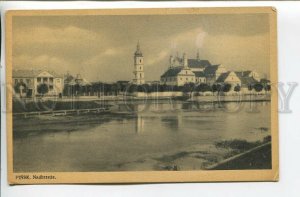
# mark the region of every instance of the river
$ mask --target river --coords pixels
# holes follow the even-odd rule
[[[194,149],[208,152],[216,141],[231,139],[245,139],[249,141],[257,141],[270,134],[270,102],[246,102],[239,104],[234,102],[219,104],[207,104],[187,103],[179,101],[174,103],[164,102],[143,104],[139,103],[118,106],[116,110],[120,112],[134,111],[136,113],[126,115],[110,114],[102,115],[106,119],[91,123],[87,121],[83,124],[72,123],[71,126],[63,123],[41,125],[33,120],[27,127],[19,126],[15,121],[14,132],[23,133],[21,137],[14,137],[14,172],[42,172],[46,171],[61,172],[109,171],[144,170],[155,170],[161,161],[154,158],[161,158],[166,155]],[[192,165],[195,160],[181,158],[180,164],[181,168],[187,170],[197,169],[196,162]]]

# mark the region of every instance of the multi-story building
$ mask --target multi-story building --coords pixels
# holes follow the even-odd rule
[[[222,73],[215,82],[215,83],[220,84],[231,84],[233,86],[241,86],[241,79],[234,73],[236,72],[229,71],[228,72]]]
[[[47,91],[46,91],[45,95],[51,96],[60,95],[63,91],[64,86],[63,77],[59,75],[52,71],[40,70],[13,70],[13,76],[12,74],[13,82],[13,86],[16,91],[16,95],[24,97],[26,96],[29,97],[40,95],[39,91],[39,88],[42,84],[47,87]]]
[[[188,65],[188,60],[186,54],[183,54],[183,58],[182,59],[177,57],[176,59],[173,59],[172,55],[170,58],[170,66],[168,70],[161,76],[161,83],[168,85],[174,85],[181,86],[187,83],[195,83],[196,79],[195,73],[192,70]],[[179,63],[179,66],[175,66],[175,65]]]
[[[176,57],[170,56],[169,63],[169,67],[167,71],[161,76],[161,83],[163,84],[170,85],[174,85],[181,86],[187,83],[197,83],[195,84],[206,83],[212,81],[216,81],[217,77],[216,75],[218,75],[222,73],[222,72],[226,72],[222,66],[216,65],[211,65],[211,63],[207,60],[201,60],[198,51],[196,58],[197,59],[188,59],[186,54],[184,54],[182,58],[178,57],[178,54]]]

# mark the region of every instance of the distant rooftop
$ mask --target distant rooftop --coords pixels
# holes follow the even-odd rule
[[[174,68],[170,68],[160,77],[170,77],[177,76],[177,74],[184,68],[182,67],[172,67]]]
[[[193,68],[205,68],[209,66],[211,66],[211,64],[208,60],[192,59],[188,59],[188,67]]]
[[[18,70],[19,69],[14,69],[12,73],[12,76],[15,78],[30,78],[37,77],[40,73],[45,72],[45,71],[49,73],[55,77],[62,77],[62,75],[60,75],[53,71],[43,70],[31,70],[27,69],[29,70],[24,69]]]

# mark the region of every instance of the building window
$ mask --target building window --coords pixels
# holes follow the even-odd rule
[[[53,85],[50,85],[49,88],[49,90],[53,90]]]
[[[39,76],[37,79],[37,82],[41,82],[41,78]]]
[[[141,58],[140,60],[140,64],[142,62]]]
[[[179,79],[182,80],[182,78]]]
[[[142,78],[142,73],[140,73],[140,78]]]
[[[187,70],[186,73],[187,74],[188,74]]]
[[[53,82],[53,78],[49,78],[49,80],[52,84]]]
[[[43,82],[48,82],[48,78],[43,78]]]
[[[186,78],[186,81],[188,81],[188,78]]]
[[[142,70],[141,66],[140,65],[140,70]]]

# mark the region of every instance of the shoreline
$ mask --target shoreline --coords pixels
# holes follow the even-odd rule
[[[235,96],[195,96],[191,98],[173,97],[175,98],[167,97],[158,99],[154,98],[141,98],[129,100],[100,100],[102,99],[94,100],[71,100],[73,101],[65,100],[55,100],[57,101],[46,100],[35,102],[31,101],[24,103],[13,102],[13,115],[24,115],[24,113],[39,113],[44,113],[49,112],[49,114],[57,112],[71,111],[76,112],[76,110],[84,110],[86,111],[93,110],[97,112],[110,112],[112,107],[122,105],[143,104],[145,105],[154,103],[157,104],[166,104],[195,103],[199,104],[220,103],[228,103],[233,102],[237,103],[248,102],[270,102],[271,98],[264,95],[254,96],[256,97],[250,96],[245,97]]]

